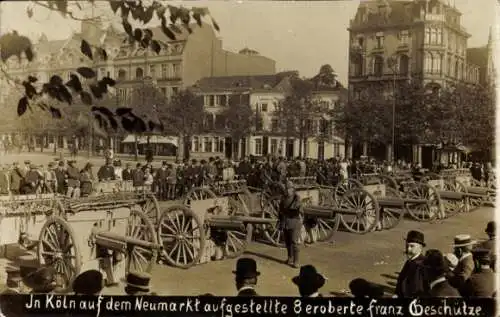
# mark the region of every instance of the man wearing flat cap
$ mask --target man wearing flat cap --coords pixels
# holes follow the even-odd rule
[[[477,297],[493,297],[496,290],[495,283],[495,274],[490,266],[491,260],[491,252],[487,249],[476,248],[472,251],[475,264],[475,271],[465,283],[460,292],[464,298]]]
[[[148,273],[138,272],[129,272],[126,276],[126,285],[125,290],[126,294],[131,295],[137,296],[146,295],[150,294],[150,283],[151,277]]]
[[[488,236],[488,240],[481,242],[477,247],[477,248],[490,250],[491,261],[490,262],[491,267],[495,272],[496,258],[496,225],[495,221],[490,221],[487,225],[485,231],[485,232]]]
[[[419,297],[425,294],[429,288],[425,277],[425,273],[422,267],[422,263],[424,259],[423,253],[423,249],[425,246],[424,234],[422,232],[413,230],[408,232],[405,242],[405,252],[407,256],[407,260],[404,265],[398,277],[396,286],[395,295],[400,298],[410,298]]]
[[[303,208],[300,197],[296,192],[293,183],[287,180],[284,190],[285,191],[279,205],[279,225],[282,230],[287,251],[287,264],[295,268],[299,268],[299,256],[300,238],[303,222]]]
[[[438,298],[455,297],[460,297],[459,292],[455,288],[451,286],[446,278],[446,274],[448,267],[444,255],[438,250],[432,249],[427,252],[423,261],[423,266],[426,272],[426,276],[429,280],[429,290],[426,297]]]
[[[471,252],[473,247],[476,242],[472,239],[470,235],[466,234],[461,234],[454,237],[454,253],[459,260],[453,272],[448,275],[448,280],[452,286],[459,290],[463,287],[466,280],[470,277],[474,270],[475,266],[472,254]]]
[[[255,290],[257,283],[258,277],[261,273],[257,271],[257,266],[256,261],[250,258],[239,258],[236,264],[236,270],[232,272],[235,276],[235,282],[238,292],[237,296],[259,296]]]
[[[305,265],[300,268],[299,275],[292,278],[292,282],[297,286],[301,297],[323,297],[318,291],[325,285],[326,279],[322,274],[318,273],[316,268],[311,265]]]

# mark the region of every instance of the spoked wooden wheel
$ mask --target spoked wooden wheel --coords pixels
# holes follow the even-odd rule
[[[146,193],[144,198],[146,198],[144,202],[141,206],[143,212],[153,224],[156,224],[160,216],[160,209],[159,204],[157,199],[153,193]]]
[[[486,202],[490,200],[491,195],[488,195],[490,191],[486,189],[481,182],[471,178],[470,183],[471,187],[473,187],[471,191],[472,193],[474,189],[480,188],[484,188],[485,190],[483,191],[486,195],[482,197],[469,197],[468,200],[470,208],[469,211],[475,210],[476,209],[482,206]],[[495,191],[491,191],[492,193]]]
[[[278,223],[270,225],[266,224],[267,225],[262,225],[262,229],[263,235],[267,242],[268,242],[275,246],[281,247],[285,246],[284,240],[284,236],[282,232],[278,226]],[[262,209],[262,215],[261,213],[262,218],[265,218],[278,220],[279,218],[278,211],[279,213],[279,207],[280,197],[270,197],[266,202]]]
[[[454,201],[456,200],[443,200],[442,203],[444,213],[444,217],[447,218],[459,212],[464,212],[468,211],[468,207],[464,200]],[[451,191],[459,193],[467,193],[467,189],[465,185],[461,182],[457,180],[445,180],[443,188],[446,191]],[[471,207],[477,204],[475,197],[473,202],[469,201],[469,206]],[[480,200],[479,205],[483,204]]]
[[[158,222],[158,239],[163,247],[162,256],[170,265],[186,269],[194,265],[199,263],[204,251],[206,240],[203,224],[199,218],[191,209],[186,206],[180,205],[174,205],[163,211]]]
[[[58,286],[64,292],[71,290],[72,282],[80,272],[81,266],[81,256],[74,231],[68,222],[58,216],[53,216],[48,218],[40,232],[38,247],[38,260],[42,266],[50,266],[54,268],[58,274],[56,278]]]
[[[362,184],[357,180],[349,178],[340,182],[335,186],[334,193],[334,199],[338,204],[341,198],[346,192],[356,188],[362,188]]]
[[[381,183],[386,185],[386,188],[389,188],[398,189],[398,185],[395,179],[392,177],[388,175],[380,174],[378,176],[381,182]]]
[[[305,216],[304,223],[305,231],[305,241],[309,243],[319,241],[319,242],[331,240],[335,234],[338,230],[340,223],[340,216],[337,214],[331,218],[311,217]],[[329,205],[333,207],[333,203]]]
[[[391,229],[397,226],[401,221],[404,216],[406,210],[403,208],[395,208],[386,206],[381,209],[380,216],[380,225],[382,229],[386,230]],[[398,200],[402,200],[402,197],[399,191],[390,187],[386,187],[386,197],[391,198]]]
[[[129,216],[125,235],[130,238],[140,241],[143,241],[158,245],[157,235],[153,225],[146,215],[141,210],[131,209],[130,218]],[[126,272],[134,271],[137,272],[145,272],[150,273],[158,257],[158,251],[154,248],[148,248],[138,245],[132,245],[127,249],[126,258]]]
[[[252,238],[253,228],[252,224],[246,224],[240,229],[230,229],[225,232],[226,237],[225,242],[225,256],[229,258],[234,258],[240,256],[246,249],[248,244],[251,243]],[[228,213],[229,217],[234,216],[249,216],[248,209],[243,206],[241,201],[237,201],[238,197],[229,197],[228,203],[229,203]]]
[[[441,209],[441,200],[437,191],[435,188],[425,183],[417,183],[409,185],[406,195],[407,199],[419,200],[419,202],[408,203],[407,207],[409,215],[414,219],[418,221],[424,222],[428,222],[434,220],[438,215]]]
[[[349,210],[353,214],[343,214],[339,217],[342,224],[349,232],[360,234],[364,234],[371,231],[377,224],[379,217],[379,206],[374,196],[362,188],[355,188],[346,192],[340,199],[339,208]],[[348,220],[345,218],[351,218]]]
[[[201,187],[193,187],[187,194],[184,200],[184,204],[189,204],[191,200],[192,201],[202,200],[209,199],[213,199],[217,198],[216,194],[211,190],[207,188]]]

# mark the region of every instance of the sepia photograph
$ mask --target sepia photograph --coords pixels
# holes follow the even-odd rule
[[[0,1],[0,294],[212,296],[272,296],[350,298],[496,298],[496,226],[495,217],[496,178],[495,127],[499,4],[494,0],[212,1],[116,0]]]

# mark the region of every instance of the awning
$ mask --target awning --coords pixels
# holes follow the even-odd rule
[[[168,136],[158,136],[152,135],[154,136],[149,136],[149,143],[152,144],[171,144],[177,147],[179,142],[178,137]],[[124,143],[134,143],[136,139],[135,136],[130,134],[121,142]],[[137,136],[137,140],[139,144],[147,144],[147,136]]]

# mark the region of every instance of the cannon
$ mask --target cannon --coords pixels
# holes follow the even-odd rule
[[[157,225],[157,235],[162,247],[161,258],[168,264],[172,266],[186,269],[198,264],[210,262],[216,253],[216,249],[221,250],[225,258],[235,258],[242,254],[252,239],[254,226],[265,225],[275,225],[276,220],[257,216],[251,216],[249,210],[244,205],[234,205],[236,201],[229,196],[218,196],[211,190],[207,188],[198,188],[190,195],[191,199],[182,204],[168,206],[162,212]]]

